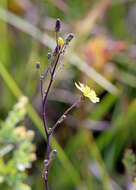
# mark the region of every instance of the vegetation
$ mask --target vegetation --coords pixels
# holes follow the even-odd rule
[[[31,162],[35,160],[36,156],[34,152],[36,147],[32,144],[31,140],[32,141],[34,136],[34,132],[32,130],[28,130],[23,126],[15,126],[24,118],[25,110],[25,105],[27,102],[27,98],[25,97],[21,97],[19,101],[14,107],[12,111],[10,111],[8,116],[5,122],[1,122],[0,135],[0,188],[4,190],[5,189],[25,190],[29,190],[32,188],[25,184],[24,185],[24,181],[27,177],[27,175],[25,171],[26,169],[31,167]]]
[[[134,189],[136,183],[135,162],[136,134],[135,130],[136,126],[136,73],[135,60],[136,56],[135,35],[135,16],[136,2],[133,0],[129,1],[115,0],[85,0],[66,1],[62,0],[25,0],[21,1],[17,0],[0,0],[0,92],[1,96],[0,103],[0,189],[28,189],[30,188],[34,190],[45,189],[45,185],[42,176],[44,169],[44,164],[46,149],[46,145],[44,129],[42,121],[42,109],[39,80],[35,65],[36,62],[40,62],[41,74],[48,66],[48,52],[52,52],[56,46],[56,42],[54,32],[54,26],[58,17],[62,22],[62,29],[60,37],[60,44],[62,39],[66,39],[67,35],[72,32],[74,34],[74,38],[68,47],[63,60],[63,66],[56,77],[48,97],[47,108],[47,119],[49,126],[53,126],[65,110],[69,107],[77,100],[78,96],[79,90],[75,88],[75,81],[80,89],[82,83],[95,90],[101,100],[96,104],[90,104],[88,97],[80,105],[78,109],[73,109],[62,124],[56,128],[50,140],[52,150],[57,150],[57,154],[56,159],[51,162],[50,166],[49,181],[50,189],[59,190],[70,189],[68,190],[80,189],[84,190],[99,189],[107,190]],[[16,110],[16,106],[12,108],[21,96],[27,97],[28,101],[26,108],[26,117]],[[34,131],[35,135],[33,142],[36,147],[32,146],[32,138],[27,137],[27,134],[34,134],[30,130]],[[15,114],[15,121],[10,120],[11,113]],[[15,172],[17,177],[10,175],[11,171]],[[17,166],[18,161],[23,170],[20,170]],[[26,153],[20,158],[20,151]],[[28,168],[32,161],[34,161],[31,168]],[[49,81],[45,81],[45,89]],[[28,152],[23,149],[25,145],[27,148]],[[21,137],[23,140],[19,144]]]

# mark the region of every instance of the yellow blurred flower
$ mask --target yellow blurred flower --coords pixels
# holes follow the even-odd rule
[[[19,126],[17,127],[13,130],[13,132],[14,134],[22,138],[25,138],[26,134],[26,128],[23,126]]]
[[[136,188],[136,178],[135,176],[133,183]]]
[[[59,37],[58,38],[58,45],[61,46],[62,46],[64,42],[63,38]]]
[[[83,84],[79,82],[79,86],[76,82],[75,85],[81,92],[82,92],[84,96],[89,98],[93,103],[99,102],[99,96],[98,98],[94,90],[90,89],[90,87],[87,87],[89,86]]]

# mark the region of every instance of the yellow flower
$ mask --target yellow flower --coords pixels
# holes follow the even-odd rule
[[[90,87],[87,87],[89,86],[83,84],[79,82],[79,86],[76,82],[75,85],[81,92],[82,92],[84,96],[88,97],[93,103],[99,102],[99,98],[97,96],[94,90],[90,89]]]
[[[62,46],[64,42],[63,38],[59,37],[58,38],[58,45],[61,46]]]
[[[135,176],[133,183],[136,188],[136,178]]]

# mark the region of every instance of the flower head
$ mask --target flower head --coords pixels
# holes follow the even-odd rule
[[[75,85],[75,86],[82,92],[84,96],[89,98],[93,103],[99,102],[99,99],[96,94],[94,90],[90,89],[90,87],[87,87],[89,86],[83,84],[79,82],[79,86],[76,82]]]
[[[62,46],[64,42],[63,38],[59,37],[58,38],[58,45],[61,47]]]

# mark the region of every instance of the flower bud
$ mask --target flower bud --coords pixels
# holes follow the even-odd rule
[[[57,150],[55,149],[51,151],[50,156],[50,160],[54,160],[55,159],[57,154]]]
[[[36,68],[39,69],[40,69],[40,62],[36,62]]]
[[[53,152],[52,153],[55,155],[57,154],[57,150],[55,149],[51,151]]]
[[[61,27],[60,19],[57,19],[56,21],[55,28],[55,32],[59,32]]]
[[[67,44],[69,42],[74,38],[74,34],[72,33],[68,34],[68,35],[66,39]]]
[[[48,160],[44,160],[44,164],[47,165],[48,165]]]
[[[52,53],[48,52],[47,57],[49,60],[51,58],[51,54]]]

